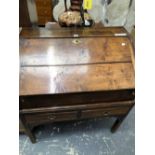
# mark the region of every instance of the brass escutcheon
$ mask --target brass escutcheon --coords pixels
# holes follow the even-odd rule
[[[77,45],[78,44],[80,44],[82,42],[78,39],[74,39],[72,42]]]

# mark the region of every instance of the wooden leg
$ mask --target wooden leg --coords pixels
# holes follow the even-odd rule
[[[30,139],[32,143],[36,143],[36,140],[35,135],[34,135],[29,127],[25,127],[25,131],[28,136]]]
[[[36,139],[34,134],[32,132],[30,127],[28,127],[30,126],[26,124],[24,119],[21,115],[20,117],[20,120],[24,129],[25,132],[30,139],[32,143],[36,143]]]
[[[112,134],[113,133],[117,131],[117,129],[118,129],[125,118],[125,116],[121,116],[120,118],[119,116],[113,125],[111,129]]]
[[[129,109],[127,113],[123,116],[119,116],[116,120],[111,129],[112,134],[113,133],[116,132],[118,128],[119,128],[121,124],[128,114],[134,105],[134,103]]]

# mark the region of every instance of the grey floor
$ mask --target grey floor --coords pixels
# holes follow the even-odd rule
[[[94,119],[82,121],[75,122],[59,123],[37,127],[34,132],[35,132],[38,141],[36,144],[32,144],[29,139],[26,135],[20,135],[19,139],[20,155],[135,155],[135,144],[134,140],[135,136],[135,112],[133,108],[116,133],[112,134],[109,130],[113,123],[115,119],[111,118],[106,118]]]

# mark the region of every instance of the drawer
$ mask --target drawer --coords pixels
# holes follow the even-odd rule
[[[45,25],[46,22],[48,22],[52,21],[51,17],[48,17],[38,16],[38,24],[41,25]]]
[[[24,114],[25,119],[27,123],[27,124],[36,125],[48,123],[52,122],[69,121],[80,119],[96,118],[98,117],[119,116],[127,114],[131,107],[114,107],[110,108],[94,109],[72,111],[60,112],[50,112],[36,113]]]
[[[47,16],[51,16],[52,12],[51,8],[49,7],[37,7],[37,12],[38,16],[42,16],[46,17]]]
[[[50,0],[35,0],[37,6],[41,6],[39,7],[46,6],[52,6],[52,1]]]
[[[53,113],[55,112],[51,113],[43,113],[27,114],[25,116],[25,120],[26,118],[27,123],[32,124],[40,124],[44,123],[61,121],[74,120],[77,118],[77,112],[75,111],[71,111],[73,112],[63,112]]]
[[[130,107],[115,107],[111,108],[99,109],[95,109],[82,111],[82,115],[81,118],[90,118],[101,117],[116,116],[127,114],[130,109]]]

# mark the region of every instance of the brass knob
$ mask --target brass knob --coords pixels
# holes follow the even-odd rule
[[[57,117],[54,116],[49,116],[48,119],[53,120]]]
[[[108,112],[104,112],[104,116],[108,116]]]

